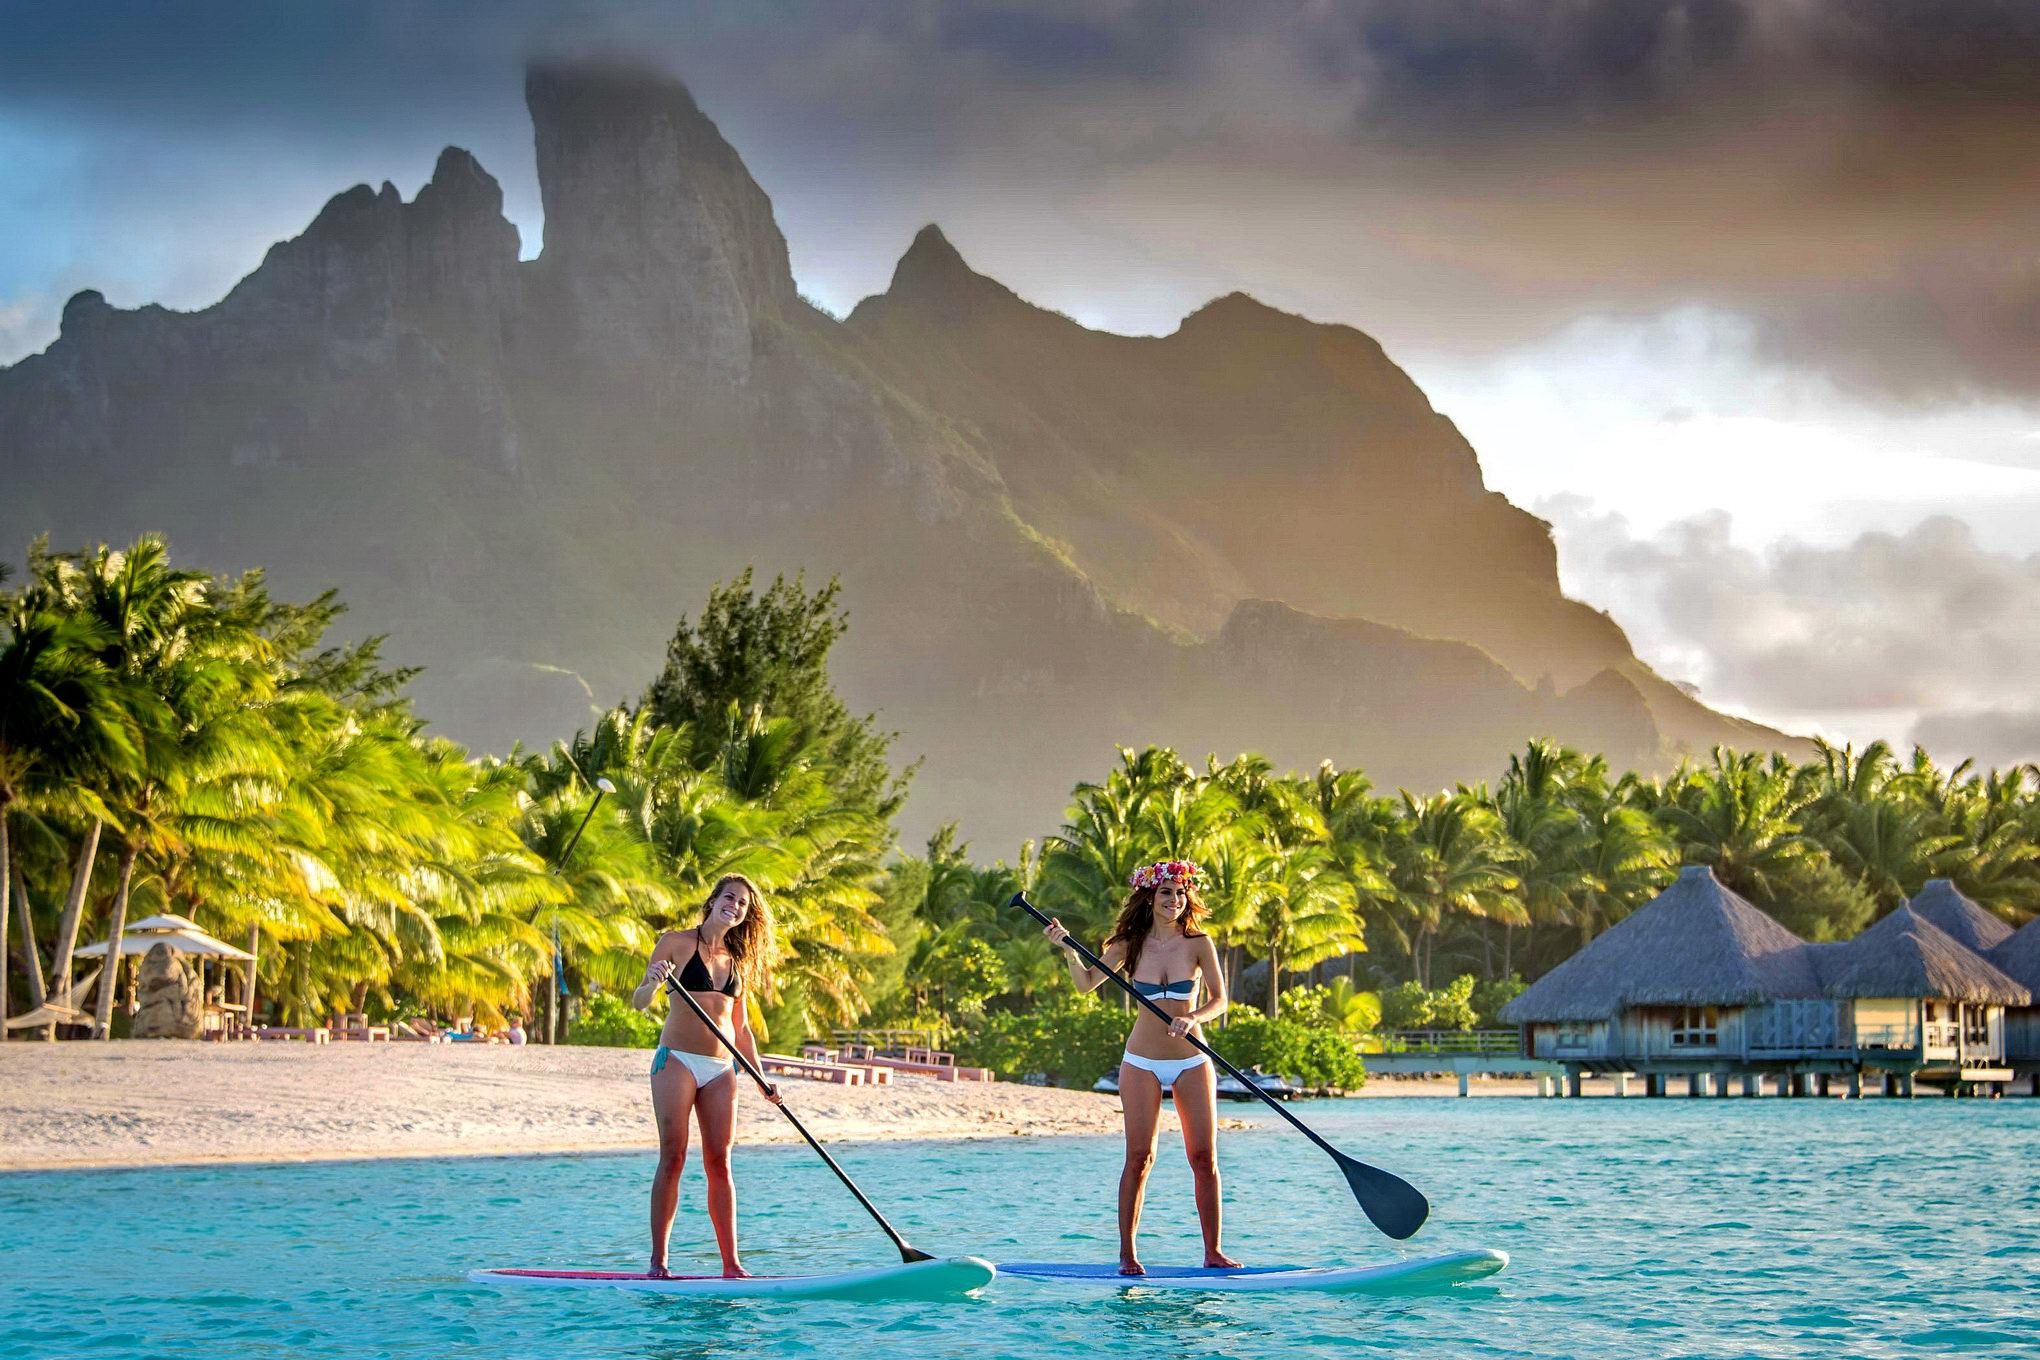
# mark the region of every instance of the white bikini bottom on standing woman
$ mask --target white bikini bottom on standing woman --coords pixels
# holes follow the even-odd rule
[[[1163,1089],[1170,1090],[1180,1076],[1209,1061],[1207,1056],[1200,1053],[1184,1059],[1158,1059],[1145,1057],[1126,1051],[1122,1054],[1124,1062],[1154,1075]]]
[[[651,1071],[655,1076],[663,1069],[669,1057],[678,1061],[693,1075],[698,1089],[733,1071],[734,1065],[730,1059],[716,1055],[705,1055],[662,1045],[657,1048]]]

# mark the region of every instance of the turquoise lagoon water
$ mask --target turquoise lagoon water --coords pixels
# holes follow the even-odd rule
[[[939,1305],[655,1299],[608,1292],[494,1291],[463,1281],[472,1265],[638,1266],[648,1156],[493,1159],[0,1176],[0,1355],[12,1357],[752,1357],[863,1356],[1092,1357],[1429,1355],[1481,1357],[2040,1356],[2040,1102],[1772,1100],[1375,1100],[1298,1107],[1345,1148],[1411,1175],[1434,1199],[1435,1213],[1413,1248],[1502,1247],[1515,1262],[1489,1284],[1413,1298],[1091,1293],[1007,1278],[978,1298]],[[839,1156],[917,1246],[1002,1259],[1111,1259],[1114,1139],[839,1146]],[[1374,1263],[1397,1254],[1361,1217],[1327,1158],[1279,1127],[1225,1136],[1229,1246],[1249,1262]],[[788,1272],[894,1261],[886,1242],[805,1148],[740,1149],[738,1173],[747,1262],[755,1271]],[[1179,1145],[1165,1137],[1144,1240],[1149,1262],[1193,1260],[1196,1229]],[[674,1263],[715,1260],[691,1167]]]

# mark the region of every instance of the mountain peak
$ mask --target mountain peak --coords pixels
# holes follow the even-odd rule
[[[612,63],[536,63],[527,70],[526,99],[533,122],[545,229],[543,269],[559,285],[583,344],[713,379],[741,382],[747,377],[755,330],[767,317],[791,312],[798,304],[786,247],[767,196],[679,79],[645,67]]]
[[[868,316],[876,309],[902,306],[955,320],[990,307],[1011,304],[1026,306],[1012,291],[995,280],[972,269],[938,225],[923,226],[899,261],[886,293],[865,300],[851,316],[854,324],[860,311]]]

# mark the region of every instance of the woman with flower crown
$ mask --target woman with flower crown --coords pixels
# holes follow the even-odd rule
[[[1207,1267],[1238,1266],[1221,1248],[1221,1189],[1216,1157],[1215,1073],[1208,1057],[1187,1041],[1203,1024],[1223,1014],[1230,1003],[1212,939],[1196,927],[1207,913],[1196,887],[1202,869],[1189,861],[1173,860],[1147,865],[1130,876],[1131,891],[1101,952],[1102,961],[1123,973],[1137,991],[1173,1017],[1166,1024],[1145,1007],[1138,1008],[1117,1078],[1126,1126],[1126,1158],[1119,1185],[1120,1274],[1145,1274],[1134,1247],[1147,1179],[1152,1166],[1163,1092],[1172,1092],[1192,1172]],[[1073,981],[1084,991],[1094,990],[1107,979],[1070,949],[1067,960]],[[1065,946],[1070,934],[1056,919],[1043,931],[1053,945]]]

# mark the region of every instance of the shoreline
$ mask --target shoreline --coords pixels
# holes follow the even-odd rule
[[[141,1041],[43,1043],[0,1043],[0,1174],[141,1167],[283,1164],[418,1158],[633,1154],[657,1149],[648,1088],[649,1050],[496,1045],[236,1043]],[[786,1077],[779,1083],[814,1136],[827,1142],[950,1141],[1003,1137],[1119,1134],[1123,1124],[1116,1099],[1098,1094],[1016,1084],[906,1079],[882,1087],[849,1087]],[[749,1145],[799,1144],[799,1134],[753,1091],[738,1102],[737,1141]]]
[[[646,1082],[650,1050],[499,1045],[216,1043],[165,1041],[67,1042],[10,1041],[0,1045],[0,1174],[166,1167],[305,1164],[399,1159],[642,1154],[657,1148]],[[1123,1128],[1118,1100],[1103,1094],[1013,1083],[946,1082],[909,1078],[884,1087],[845,1087],[788,1077],[779,1083],[815,1136],[828,1142],[967,1141],[1007,1137],[1120,1136]],[[738,1105],[737,1142],[749,1145],[798,1144],[798,1133],[751,1092]],[[1457,1096],[1454,1078],[1375,1078],[1353,1100]],[[1474,1097],[1534,1097],[1532,1080],[1474,1081]],[[1221,1106],[1222,1127],[1242,1131],[1256,1127]],[[1174,1115],[1165,1104],[1162,1129],[1174,1131]]]

